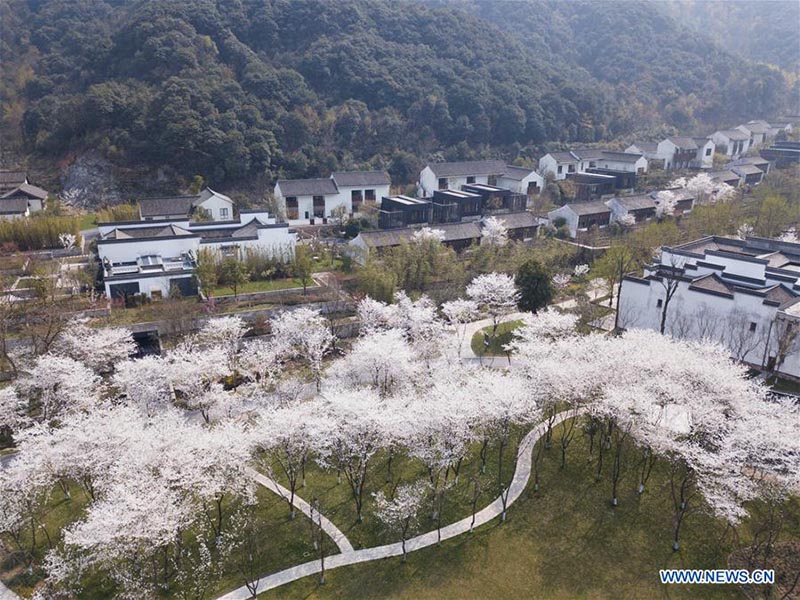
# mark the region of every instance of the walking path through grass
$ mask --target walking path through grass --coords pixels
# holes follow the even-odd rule
[[[353,552],[354,548],[343,532],[336,527],[330,520],[323,516],[321,516],[320,520],[322,528],[333,540],[339,548],[342,553]],[[246,469],[256,482],[285,499],[288,499],[291,493],[290,490],[281,485],[264,475],[250,468]],[[312,507],[304,500],[295,494],[293,501],[294,507],[311,519],[312,516]]]
[[[521,496],[530,478],[532,463],[532,450],[535,444],[546,432],[547,424],[541,423],[525,436],[519,447],[515,472],[506,494],[505,509],[503,499],[499,497],[489,505],[474,515],[474,525],[472,515],[442,528],[440,533],[434,530],[407,540],[406,545],[407,552],[411,552],[434,545],[441,541],[461,535],[498,517]],[[345,551],[325,558],[325,567],[326,571],[334,568],[402,555],[403,551],[401,541],[391,544],[358,550]],[[319,560],[313,560],[261,578],[256,588],[260,593],[320,572],[321,565]],[[253,596],[245,585],[220,597],[217,600],[248,600]],[[576,414],[572,411],[565,411],[557,415],[553,427]]]

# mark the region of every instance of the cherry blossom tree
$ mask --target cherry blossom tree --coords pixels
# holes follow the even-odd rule
[[[466,335],[467,324],[476,319],[479,313],[477,304],[474,300],[457,299],[443,304],[441,308],[443,313],[451,325],[455,328],[458,341],[458,356],[461,357],[463,345]]]
[[[59,418],[72,411],[88,409],[94,405],[97,400],[97,386],[100,380],[90,369],[74,359],[53,354],[47,354],[37,358],[34,364],[16,384],[18,394],[28,402],[27,414],[37,421],[44,422]]]
[[[572,278],[570,274],[564,273],[559,273],[554,275],[552,279],[555,286],[559,289],[563,289],[567,287],[571,282]]]
[[[111,373],[117,363],[127,360],[137,349],[131,333],[127,328],[95,328],[88,326],[88,319],[76,319],[69,323],[56,341],[54,351],[59,354],[65,355],[84,364],[99,374]]]
[[[197,346],[201,349],[213,349],[222,350],[227,357],[227,366],[230,372],[235,371],[240,344],[248,328],[243,319],[237,316],[228,316],[211,319],[205,323],[200,331],[189,342],[190,347]]]
[[[677,204],[677,197],[674,192],[667,190],[663,190],[657,193],[655,200],[656,206],[656,218],[660,220],[674,215]]]
[[[483,221],[483,226],[481,230],[481,244],[486,245],[490,247],[497,248],[505,246],[509,241],[507,228],[504,221],[495,217],[489,217]]]
[[[172,403],[174,396],[168,373],[168,365],[160,357],[152,356],[147,356],[119,364],[112,378],[112,383],[129,405],[137,407],[145,414],[151,416]]]
[[[313,378],[319,391],[321,383],[323,357],[328,353],[332,346],[334,338],[326,320],[318,310],[303,307],[295,310],[283,312],[272,321],[273,335],[293,349],[294,354],[306,362],[311,370]]]
[[[396,394],[412,385],[421,367],[403,332],[397,328],[365,334],[354,343],[351,352],[334,366],[332,373],[334,382],[339,382],[348,387],[371,386],[382,398]]]
[[[382,440],[383,420],[385,413],[377,396],[364,390],[338,390],[325,396],[321,409],[321,418],[316,420],[317,425],[313,437],[316,456],[321,466],[335,468],[339,474],[343,474],[350,488],[357,515],[358,523],[363,521],[363,513],[364,495],[369,464],[380,446]]]
[[[512,276],[499,273],[490,273],[477,276],[467,287],[466,292],[468,298],[476,302],[480,310],[490,316],[493,324],[492,331],[492,339],[496,334],[501,317],[512,312],[516,306],[518,298],[518,292]]]
[[[406,542],[410,532],[416,522],[418,515],[427,495],[427,487],[422,481],[411,484],[405,484],[398,486],[391,498],[387,498],[382,490],[373,494],[375,502],[375,515],[385,526],[400,533],[403,556],[403,562],[407,560]]]
[[[445,237],[445,231],[427,227],[423,227],[415,231],[411,236],[411,242],[417,244],[425,244],[433,242],[440,243],[444,241]]]

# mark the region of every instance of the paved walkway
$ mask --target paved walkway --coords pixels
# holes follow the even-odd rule
[[[535,443],[546,431],[546,423],[541,423],[525,436],[519,448],[516,469],[507,494],[506,508],[511,506],[521,495],[529,480],[532,466],[532,450]],[[352,550],[324,558],[326,571],[338,567],[402,555],[402,545],[400,541],[392,544],[358,550]],[[260,593],[320,572],[320,560],[314,560],[265,576],[259,580],[257,589]],[[498,498],[475,515],[475,527],[482,525],[501,515],[503,508],[502,498]],[[437,544],[439,538],[436,529],[406,541],[406,550],[411,552]],[[470,531],[472,516],[441,528],[441,539],[446,540]],[[253,598],[248,589],[243,586],[218,598],[217,600],[247,600]],[[573,411],[564,411],[557,416],[554,426],[574,415]]]
[[[490,318],[478,320],[466,324],[466,332],[464,336],[460,354],[460,358],[477,359],[481,358],[473,352],[471,346],[471,341],[475,333],[486,327],[491,327],[494,321]],[[517,312],[502,316],[499,322],[503,323],[518,320],[530,315],[530,313]],[[485,362],[491,362],[493,358],[505,360],[505,357],[484,356]],[[463,329],[456,332],[457,336]]]
[[[336,527],[330,520],[323,516],[321,516],[321,527],[334,541],[342,553],[354,552],[354,548],[343,532]],[[281,485],[264,475],[251,468],[246,469],[256,482],[285,499],[290,497],[290,490]],[[295,494],[294,501],[294,505],[297,509],[311,519],[312,507],[303,499]]]

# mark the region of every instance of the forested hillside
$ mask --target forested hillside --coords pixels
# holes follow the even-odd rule
[[[800,75],[800,3],[796,0],[772,0],[768,3],[749,0],[669,0],[658,4],[678,21],[708,35],[718,44],[732,53],[754,60],[767,63]]]
[[[699,121],[711,123],[774,114],[790,96],[781,75],[736,59],[696,34],[680,31],[668,17],[641,3],[509,2],[434,6],[383,0],[185,0],[10,0],[0,6],[4,148],[64,162],[89,149],[99,149],[113,164],[159,168],[185,181],[197,173],[218,186],[257,179],[268,182],[278,176],[313,176],[335,169],[365,166],[388,167],[397,181],[412,181],[421,161],[437,151],[447,158],[498,154],[508,159],[536,156],[546,142],[593,142],[664,124],[686,129]]]
[[[697,31],[680,25],[662,9],[662,3],[642,0],[612,1],[582,0],[500,0],[489,2],[473,0],[454,4],[498,25],[512,33],[528,48],[563,71],[583,67],[595,80],[613,86],[616,98],[616,130],[640,130],[662,123],[687,131],[705,127],[729,126],[739,119],[769,117],[787,109],[792,97],[797,102],[797,93],[791,94],[784,76],[778,70],[756,65],[731,54]],[[800,40],[795,21],[795,32],[784,39],[784,44],[795,47]],[[757,35],[772,35],[766,30]]]

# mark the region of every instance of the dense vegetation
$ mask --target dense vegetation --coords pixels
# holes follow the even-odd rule
[[[609,130],[616,134],[668,125],[689,133],[705,127],[729,127],[739,120],[774,116],[783,110],[789,94],[784,76],[779,70],[752,64],[714,44],[709,37],[680,25],[660,9],[661,3],[640,0],[620,2],[537,0],[484,2],[475,1],[459,5],[513,33],[528,48],[564,73],[581,67],[600,89],[610,85],[617,102]],[[736,40],[775,35],[772,31],[742,31]],[[782,41],[795,53],[797,36],[796,31]],[[738,3],[725,2],[721,10]]]
[[[398,182],[413,182],[421,160],[431,156],[462,157],[498,155],[523,161],[539,154],[547,141],[593,142],[617,137],[642,127],[666,124],[685,129],[695,123],[774,114],[789,96],[782,75],[735,58],[695,34],[687,33],[656,9],[644,3],[479,3],[471,16],[468,3],[440,7],[383,0],[222,1],[106,0],[12,0],[0,7],[3,30],[0,43],[4,66],[0,90],[5,138],[17,140],[15,147],[58,161],[97,148],[116,165],[157,167],[185,182],[199,173],[214,185],[257,180],[269,183],[277,176],[315,176],[333,169],[367,166],[388,168]]]
[[[673,0],[658,4],[677,20],[711,36],[715,42],[727,50],[753,60],[774,65],[786,70],[800,73],[800,54],[797,39],[798,24],[800,20],[800,3],[793,0],[773,0],[768,5],[758,2],[739,1],[735,2],[723,1]]]

